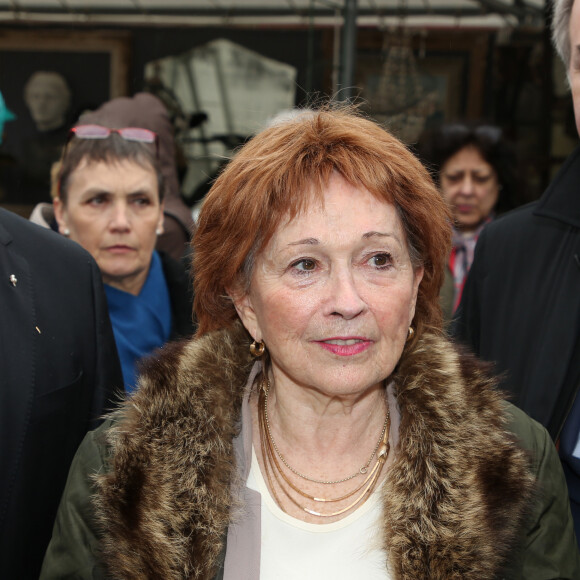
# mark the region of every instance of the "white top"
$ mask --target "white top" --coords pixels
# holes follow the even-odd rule
[[[381,546],[381,508],[379,491],[375,490],[364,504],[342,520],[327,524],[306,523],[288,515],[280,509],[272,497],[263,478],[254,450],[252,448],[252,461],[247,486],[261,494],[261,545],[260,580],[360,580],[387,580],[391,579],[386,567],[386,555]]]

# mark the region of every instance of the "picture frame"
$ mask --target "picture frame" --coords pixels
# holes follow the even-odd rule
[[[54,159],[58,157],[68,130],[83,112],[94,109],[110,99],[128,94],[131,34],[125,31],[73,30],[4,30],[0,31],[0,86],[6,105],[15,114],[16,119],[5,124],[2,151],[4,158],[10,158],[18,168],[18,177],[7,183],[0,183],[0,203],[24,215],[35,202],[50,200],[48,177],[34,193],[25,193],[31,189],[23,186],[24,165],[27,160],[31,140],[39,138],[37,153],[46,157],[42,170],[43,176]],[[28,80],[39,71],[55,73],[64,79],[70,91],[70,101],[60,135],[52,135],[51,143],[42,152],[38,149],[49,139],[48,133],[40,134],[25,101],[24,92]]]
[[[357,53],[355,71],[355,92],[363,110],[377,121],[383,124],[408,144],[414,144],[423,129],[430,124],[480,118],[483,112],[484,88],[490,33],[486,31],[454,31],[452,35],[447,31],[408,29],[392,29],[360,28],[357,37]],[[326,53],[329,60],[332,53],[332,39],[328,36],[326,40]],[[394,63],[390,69],[387,61],[392,55]],[[392,76],[387,79],[389,69]]]
[[[108,80],[109,84],[108,99],[128,94],[128,76],[131,34],[125,31],[65,30],[6,30],[0,31],[0,80],[3,89],[5,84],[5,72],[11,72],[10,59],[15,57],[18,53],[31,53],[30,69],[36,70],[47,60],[42,56],[48,53],[70,57],[74,55],[87,56],[93,54],[99,54],[106,55],[108,62]],[[66,69],[58,71],[66,75],[81,72]],[[66,62],[61,62],[56,65],[60,67],[67,66]]]

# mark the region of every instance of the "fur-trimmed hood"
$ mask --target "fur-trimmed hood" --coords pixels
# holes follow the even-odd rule
[[[144,368],[138,392],[116,413],[114,427],[107,432],[111,455],[107,473],[98,477],[97,518],[102,531],[104,557],[114,578],[211,579],[215,576],[236,501],[231,492],[236,476],[233,441],[239,433],[242,398],[252,363],[248,356],[249,337],[239,324],[232,329],[209,334],[200,339],[165,346]],[[499,576],[507,556],[520,545],[525,507],[530,501],[532,482],[527,458],[506,428],[505,408],[493,385],[474,358],[459,353],[446,339],[427,334],[407,347],[394,377],[395,392],[401,416],[397,452],[382,489],[384,509],[384,535],[390,573],[395,580],[491,579]]]

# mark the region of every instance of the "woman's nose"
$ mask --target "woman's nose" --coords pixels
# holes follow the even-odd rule
[[[119,230],[124,231],[130,229],[130,223],[127,204],[123,203],[118,203],[113,205],[112,210],[112,214],[111,218],[110,225],[113,230]]]
[[[336,272],[331,275],[331,282],[329,290],[330,296],[330,313],[333,315],[338,315],[346,319],[350,319],[354,318],[363,312],[366,306],[357,287],[356,281],[352,271],[348,271]]]
[[[473,179],[469,176],[465,176],[460,183],[460,189],[459,187],[460,193],[461,193],[465,195],[469,195],[473,193],[475,188],[475,185]]]

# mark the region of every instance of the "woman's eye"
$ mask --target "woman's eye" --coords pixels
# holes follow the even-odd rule
[[[104,204],[106,200],[105,196],[96,196],[90,199],[89,198],[88,203],[93,206],[98,206]]]
[[[482,175],[484,176],[479,175],[474,177],[474,180],[476,183],[483,184],[489,181],[491,177],[491,175]]]
[[[141,198],[135,198],[133,201],[134,204],[138,206],[143,206],[150,205],[150,201],[149,198],[143,197]]]
[[[292,264],[292,267],[299,270],[309,272],[314,270],[316,266],[316,262],[314,260],[310,259],[302,259]]]
[[[371,257],[370,261],[373,266],[382,269],[387,267],[391,265],[391,256],[387,253],[381,253],[375,255]]]

